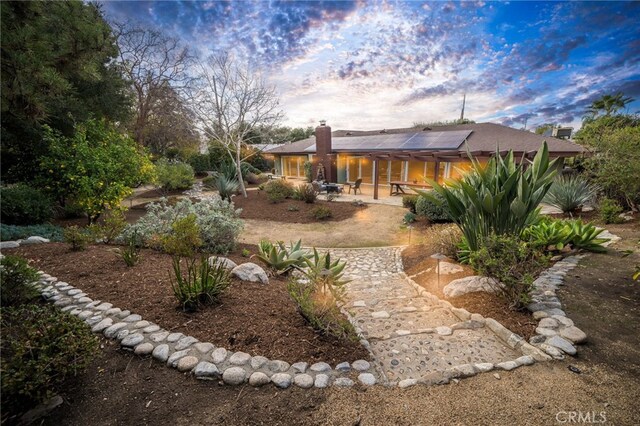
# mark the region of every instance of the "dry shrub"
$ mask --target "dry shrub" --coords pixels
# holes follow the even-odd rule
[[[434,253],[440,253],[454,259],[457,257],[458,246],[462,238],[462,233],[456,225],[452,224],[433,224],[424,231],[422,235],[423,239],[423,245],[430,251]]]

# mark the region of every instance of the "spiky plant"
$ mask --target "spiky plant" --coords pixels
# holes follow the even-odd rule
[[[543,200],[544,203],[559,209],[564,213],[573,213],[580,209],[593,200],[597,193],[597,187],[589,183],[586,178],[576,174],[557,176]]]
[[[236,194],[239,188],[239,184],[237,180],[233,178],[230,178],[224,174],[220,174],[214,182],[214,187],[218,192],[220,196],[223,200],[231,201],[232,195]]]

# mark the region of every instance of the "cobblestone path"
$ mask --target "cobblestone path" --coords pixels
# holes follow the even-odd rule
[[[347,286],[346,298],[344,307],[368,344],[379,370],[383,382],[404,385],[409,385],[421,382],[438,383],[453,377],[465,377],[495,368],[510,369],[533,362],[534,358],[545,359],[537,350],[493,320],[456,308],[425,291],[406,276],[403,272],[400,247],[364,249],[330,249],[332,254],[347,262],[344,276],[352,281]]]

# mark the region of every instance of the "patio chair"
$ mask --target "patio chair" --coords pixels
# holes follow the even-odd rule
[[[348,187],[349,185],[348,193],[350,194],[352,187],[354,191],[354,195],[356,195],[358,190],[360,190],[361,195],[362,193],[361,188],[360,188],[362,181],[361,177],[354,182],[355,183],[347,182]]]

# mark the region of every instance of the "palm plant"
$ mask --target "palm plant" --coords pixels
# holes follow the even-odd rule
[[[544,203],[559,209],[564,213],[572,213],[577,211],[592,200],[593,200],[597,193],[597,188],[589,183],[586,179],[579,175],[572,174],[572,175],[557,176],[543,200]]]
[[[630,103],[634,101],[634,99],[630,97],[625,97],[621,91],[613,95],[603,95],[601,98],[594,100],[587,110],[588,115],[594,118],[603,110],[605,116],[610,116],[614,114],[618,111],[625,108]]]
[[[492,234],[502,235],[506,234],[519,235],[523,229],[535,221],[539,214],[539,205],[553,182],[556,160],[549,161],[548,147],[545,141],[529,167],[524,168],[524,158],[518,165],[511,150],[504,158],[498,152],[484,166],[469,153],[473,169],[458,181],[448,181],[446,187],[430,179],[426,179],[443,198],[451,218],[460,228],[471,251],[477,250],[483,240]],[[426,191],[418,190],[419,193],[437,203],[444,203]]]

